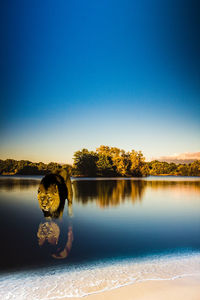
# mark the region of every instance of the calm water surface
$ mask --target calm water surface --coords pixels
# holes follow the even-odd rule
[[[38,187],[41,177],[0,177],[0,221],[1,239],[0,256],[1,272],[60,264],[65,265],[73,265],[91,262],[130,257],[135,258],[155,254],[200,251],[200,178],[166,177],[150,177],[144,180],[132,179],[80,179],[73,179],[73,205],[69,207],[66,200],[64,210],[59,219],[45,219],[39,207],[37,196]]]

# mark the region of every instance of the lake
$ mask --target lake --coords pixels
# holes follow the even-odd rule
[[[126,265],[129,260],[135,261],[154,260],[165,257],[172,258],[182,255],[185,259],[189,259],[187,255],[193,255],[199,265],[200,239],[200,178],[190,177],[149,177],[144,179],[130,178],[91,178],[72,178],[73,196],[73,203],[69,206],[67,200],[58,219],[45,218],[43,213],[40,209],[37,197],[38,187],[42,176],[0,176],[0,218],[1,242],[0,252],[1,276],[13,276],[20,273],[35,272],[34,274],[45,273],[47,269],[54,276],[56,270],[80,270],[81,266],[84,270],[93,269],[98,265],[104,266],[109,264],[113,267],[120,263]],[[5,281],[1,281],[6,294]],[[12,277],[7,277],[7,284]],[[127,282],[125,277],[123,283]]]

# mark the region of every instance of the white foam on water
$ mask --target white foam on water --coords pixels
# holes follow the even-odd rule
[[[191,253],[189,254],[167,255],[156,257],[151,257],[144,259],[124,259],[116,261],[100,262],[95,264],[87,265],[80,267],[70,267],[69,269],[65,266],[49,267],[41,270],[15,273],[0,276],[0,299],[5,300],[19,299],[23,300],[27,299],[32,300],[37,300],[41,299],[45,300],[62,299],[68,297],[82,297],[91,294],[114,289],[138,282],[150,280],[171,280],[188,276],[200,275],[200,253]]]

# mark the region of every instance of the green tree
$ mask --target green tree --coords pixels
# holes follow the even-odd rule
[[[115,174],[114,170],[113,169],[112,162],[109,156],[105,154],[98,154],[98,160],[96,165],[97,167],[97,175],[102,176],[114,176]]]
[[[176,174],[176,175],[187,176],[188,176],[189,172],[189,169],[187,165],[185,164],[181,164],[177,167]]]
[[[150,171],[149,167],[147,163],[144,163],[140,170],[141,171],[141,175],[145,177],[150,175]]]
[[[189,175],[192,176],[200,176],[200,160],[197,160],[195,161],[189,165]]]
[[[96,176],[97,174],[97,166],[98,156],[95,152],[91,151],[88,151],[88,149],[83,149],[80,151],[78,151],[74,153],[74,166],[76,171],[79,175],[90,176]]]
[[[116,153],[116,154],[113,158],[113,163],[116,169],[117,174],[123,176],[127,176],[129,175],[130,163],[130,158],[129,153],[125,153],[125,151],[121,150],[121,155]]]
[[[134,150],[133,149],[130,153],[130,160],[131,164],[130,167],[130,171],[132,176],[139,176],[139,177],[143,175],[142,172],[143,168],[145,164],[145,159],[141,151],[138,152]]]

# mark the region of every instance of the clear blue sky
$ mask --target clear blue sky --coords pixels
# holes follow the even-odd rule
[[[119,147],[128,150],[142,150],[147,158],[185,152],[200,151],[200,26],[198,1],[156,0],[109,0],[93,1],[60,0],[26,1],[4,1],[3,10],[3,30],[1,56],[2,57],[1,80],[2,85],[0,118],[1,126],[1,157],[42,161],[72,162],[73,152],[82,148],[94,149],[102,144]]]

